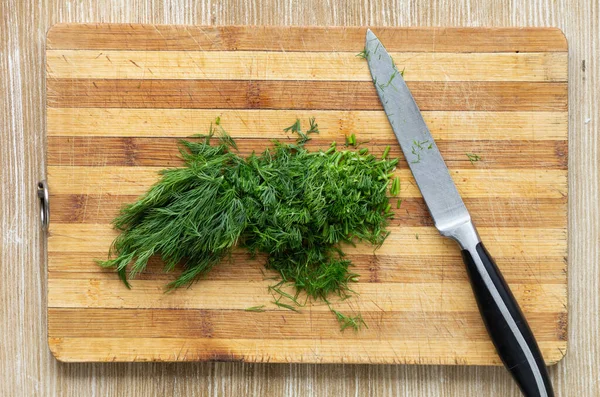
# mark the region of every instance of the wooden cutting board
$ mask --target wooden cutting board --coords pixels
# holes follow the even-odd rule
[[[456,244],[437,234],[380,106],[365,61],[355,56],[363,49],[365,28],[203,27],[91,24],[54,26],[47,35],[47,170],[52,211],[48,243],[48,333],[50,349],[60,361],[224,361],[461,364],[483,365],[500,364],[480,318]],[[164,294],[164,287],[175,275],[162,273],[160,264],[154,264],[126,290],[114,272],[100,269],[93,260],[105,257],[115,235],[109,224],[122,204],[133,201],[155,181],[159,169],[181,165],[175,145],[180,138],[206,131],[216,117],[238,142],[242,154],[265,149],[272,139],[290,139],[282,130],[298,119],[316,118],[322,133],[309,144],[321,148],[354,132],[373,153],[380,154],[388,143],[401,161],[397,172],[402,182],[402,207],[396,210],[389,239],[375,254],[369,245],[346,249],[361,276],[354,298],[336,304],[341,311],[361,311],[369,329],[342,331],[324,304],[309,305],[296,313],[272,306],[260,260],[251,260],[240,251],[191,288]],[[548,364],[556,363],[566,353],[567,339],[567,42],[557,29],[502,29],[374,28],[400,66],[479,230],[525,313]],[[245,308],[265,304],[264,313],[246,312]],[[471,163],[465,153],[479,154],[482,161]]]

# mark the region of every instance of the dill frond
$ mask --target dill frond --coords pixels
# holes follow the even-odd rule
[[[365,48],[362,51],[357,54],[356,53],[356,57],[363,59],[369,59],[369,53],[365,46]]]
[[[249,307],[243,310],[250,312],[264,312],[265,305],[261,305],[257,306]]]
[[[481,158],[479,155],[472,153],[466,153],[467,158],[468,158],[471,163],[472,164],[474,164],[476,162],[481,160]]]

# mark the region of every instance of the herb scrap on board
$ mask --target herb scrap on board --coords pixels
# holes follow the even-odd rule
[[[472,153],[466,153],[466,155],[468,159],[471,163],[472,164],[481,160],[481,158],[479,155]]]

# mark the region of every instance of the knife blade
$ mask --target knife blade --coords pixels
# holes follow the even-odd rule
[[[420,191],[437,228],[442,235],[454,239],[459,244],[478,306],[487,329],[500,357],[525,396],[553,396],[553,391],[540,350],[523,314],[502,275],[481,241],[470,215],[414,99],[403,77],[390,55],[370,28],[366,34],[366,40],[364,52],[378,96]]]

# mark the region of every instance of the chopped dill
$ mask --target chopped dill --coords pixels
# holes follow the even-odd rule
[[[365,47],[363,50],[356,55],[356,57],[360,57],[359,58],[368,60],[369,58],[369,53],[367,49]]]
[[[481,158],[479,155],[471,153],[466,153],[466,155],[471,163],[471,164],[475,164],[474,163],[481,160]]]
[[[357,145],[356,136],[353,132],[351,135],[347,136],[346,137],[346,146],[355,146]]]
[[[416,152],[414,145],[412,148],[412,154],[416,156],[416,158],[415,159],[411,161],[411,163],[416,164],[416,163],[420,163],[421,159],[421,155],[420,152]]]
[[[384,90],[382,89],[389,87],[392,83],[393,79],[397,76],[398,73],[395,69],[394,71],[391,75],[387,83],[383,84],[379,84],[380,89]]]
[[[419,240],[419,235],[417,234],[419,233],[415,234],[416,240]]]
[[[384,150],[383,154],[382,155],[382,159],[384,159],[384,161],[387,157],[391,148],[389,145],[387,145]]]
[[[393,181],[391,186],[390,193],[392,196],[396,196],[399,194],[400,190],[400,181],[398,177],[395,177]]]
[[[318,133],[319,133],[318,126],[317,122],[316,124],[316,119],[313,117],[309,119],[309,122],[310,126],[308,132],[307,130],[307,134]]]
[[[301,135],[299,134],[303,134],[301,130],[301,123],[299,119],[295,119],[297,120],[292,125],[288,127],[283,129],[283,131],[287,132],[291,132]]]
[[[400,209],[401,205],[403,200],[402,199],[398,199],[397,202],[396,208],[399,209]]]
[[[288,310],[293,311],[299,313],[299,310],[295,307],[291,305],[279,302],[278,300],[274,300],[276,301],[272,301],[272,303],[279,307],[284,308]]]
[[[297,305],[298,306],[302,306],[298,303],[297,299],[297,295],[293,296],[283,291],[279,288],[278,287],[283,284],[283,281],[282,281],[274,286],[269,286],[268,289],[273,295],[274,298],[278,301],[282,298],[286,298]],[[272,292],[279,294],[279,298],[275,298],[275,296]]]
[[[413,140],[413,144],[421,150],[423,150],[425,144],[429,143],[429,140],[420,141],[416,140]],[[431,148],[431,143],[430,146],[427,148]]]
[[[245,309],[244,310],[248,312],[264,312],[265,310],[265,305],[259,305],[261,306],[257,306],[249,307]]]
[[[363,327],[368,328],[361,315],[359,314],[353,317],[344,314],[334,309],[330,309],[334,314],[339,322],[341,331],[343,331],[348,328],[352,328],[356,331],[360,330]]]
[[[391,181],[398,159],[378,158],[366,150],[339,150],[334,142],[327,150],[309,151],[305,146],[311,135],[318,133],[318,125],[313,117],[304,131],[299,120],[284,130],[297,134],[297,142],[288,144],[276,141],[261,153],[243,157],[236,153],[236,144],[219,123],[211,126],[208,134],[181,141],[180,153],[184,163],[183,167],[163,170],[159,181],[135,202],[124,206],[113,222],[114,228],[120,232],[110,248],[108,260],[98,262],[101,266],[115,269],[120,279],[129,287],[129,280],[144,270],[151,257],[160,257],[167,273],[181,267],[182,272],[167,288],[172,289],[194,283],[231,254],[234,247],[245,248],[252,254],[265,253],[267,257],[265,267],[277,272],[281,281],[268,289],[276,306],[296,311],[305,304],[298,301],[300,293],[307,300],[326,300],[331,294],[344,298],[353,293],[350,284],[357,281],[359,275],[351,271],[352,262],[344,257],[343,245],[363,241],[379,247],[390,233],[386,228],[393,214],[387,191],[391,184],[399,189],[399,182]],[[365,323],[360,316],[349,317],[331,309],[342,329],[359,327]],[[347,143],[356,147],[356,136],[351,134]],[[257,306],[247,311],[259,311]]]
[[[420,141],[416,140],[413,140],[413,143],[411,148],[411,152],[416,158],[410,163],[419,163],[421,160],[421,152],[426,149],[432,149],[433,145],[429,140]],[[425,145],[429,144],[430,145],[426,146]]]

